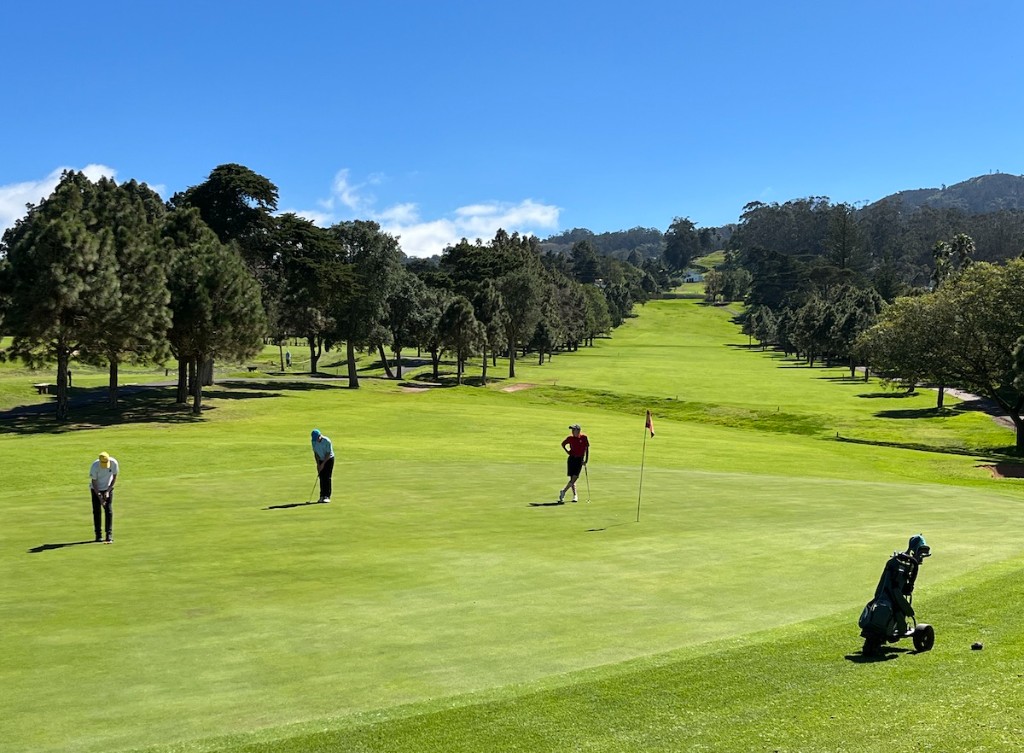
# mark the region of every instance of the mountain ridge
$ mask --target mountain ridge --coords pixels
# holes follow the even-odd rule
[[[876,206],[887,201],[898,203],[904,211],[914,211],[923,207],[938,209],[954,209],[970,214],[980,214],[1005,210],[1024,209],[1024,176],[997,172],[973,177],[950,186],[943,185],[939,188],[924,188],[903,190],[889,195],[869,205]]]

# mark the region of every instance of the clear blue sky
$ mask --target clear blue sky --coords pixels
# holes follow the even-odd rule
[[[46,3],[8,3],[0,13],[3,108],[0,135],[0,229],[22,216],[24,204],[49,193],[63,167],[147,182],[165,196],[201,182],[218,163],[241,162],[279,187],[280,207],[326,223],[351,218],[375,219],[399,237],[407,254],[426,255],[463,236],[489,238],[498,226],[545,236],[579,226],[599,232],[642,226],[665,230],[675,216],[687,216],[701,227],[735,222],[748,201],[780,202],[812,195],[855,204],[907,188],[936,187],[992,171],[1024,174],[1023,3],[901,0],[850,2],[534,1],[498,2],[452,0],[354,1],[184,0],[176,2],[58,0]]]

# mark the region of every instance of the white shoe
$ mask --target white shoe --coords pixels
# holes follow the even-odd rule
[[[574,495],[572,499],[573,504],[578,502],[578,497]]]
[[[325,497],[320,501],[323,503],[328,503],[331,501],[329,497]]]

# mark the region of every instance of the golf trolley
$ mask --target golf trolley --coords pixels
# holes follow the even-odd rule
[[[912,596],[919,567],[925,557],[930,556],[930,550],[921,534],[911,537],[907,552],[895,552],[886,564],[872,600],[868,602],[857,622],[864,640],[862,655],[877,655],[885,643],[894,643],[905,638],[911,638],[918,653],[930,650],[934,643],[934,628],[929,624],[917,622],[912,604]],[[907,626],[908,617],[912,622],[912,626]]]
[[[897,642],[906,638],[911,638],[916,651],[921,652],[929,651],[934,645],[935,634],[933,626],[926,623],[918,623],[912,615],[913,626],[903,630],[899,624],[899,619],[891,615],[887,619],[881,614],[875,616],[875,612],[885,612],[885,606],[874,600],[866,606],[858,624],[861,628],[861,635],[864,639],[862,654],[867,656],[879,654],[884,644]],[[884,629],[878,630],[872,622],[883,618],[886,623]]]

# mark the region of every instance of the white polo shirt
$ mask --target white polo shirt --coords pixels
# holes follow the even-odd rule
[[[110,486],[114,477],[118,474],[119,468],[118,463],[115,458],[110,457],[108,467],[103,467],[98,459],[92,463],[90,470],[90,480],[97,482],[93,486],[91,482],[91,487],[95,488],[99,491],[106,491]]]

